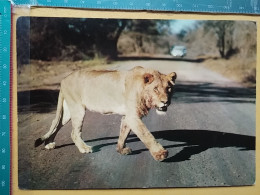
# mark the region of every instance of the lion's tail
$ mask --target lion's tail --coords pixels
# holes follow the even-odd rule
[[[47,140],[53,135],[55,136],[55,133],[58,127],[61,122],[62,117],[63,113],[63,104],[64,98],[62,93],[60,90],[59,94],[57,107],[56,116],[52,123],[52,124],[49,131],[43,136],[42,137],[37,139],[35,142],[34,146],[37,147],[44,143]]]

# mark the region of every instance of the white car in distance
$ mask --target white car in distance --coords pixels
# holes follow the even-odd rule
[[[173,46],[170,52],[171,55],[175,57],[184,57],[186,54],[187,53],[186,48],[185,46]]]

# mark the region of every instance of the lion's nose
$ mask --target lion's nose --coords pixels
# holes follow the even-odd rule
[[[164,100],[166,101],[160,101],[165,105],[163,106],[168,106],[169,103],[168,100]]]

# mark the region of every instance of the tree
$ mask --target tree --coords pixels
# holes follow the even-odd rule
[[[128,36],[131,37],[134,47],[135,52],[137,55],[143,53],[154,53],[155,51],[155,46],[160,38],[165,35],[166,36],[170,34],[170,20],[149,20],[143,19],[145,20],[128,20],[125,32],[125,36],[128,32]]]
[[[205,21],[204,27],[205,31],[208,31],[213,30],[215,34],[217,37],[217,46],[221,57],[223,58],[227,58],[231,56],[235,51],[235,50],[233,47],[233,43],[232,34],[234,30],[234,21],[207,21],[206,23]]]
[[[141,47],[145,43],[148,36],[153,36],[170,35],[170,22],[166,20],[137,20],[115,19],[97,19],[75,18],[53,18],[31,17],[30,20],[30,53],[31,59],[48,60],[82,60],[97,57],[103,57],[113,59],[117,57],[118,53],[118,40],[123,31],[130,32],[135,32],[136,40],[137,44]]]
[[[170,33],[170,21],[168,20],[143,20],[137,19],[139,20],[128,20],[127,25],[127,29],[130,31],[132,31],[149,35],[165,35]]]
[[[30,54],[30,46],[29,42],[30,28],[30,18],[28,17],[19,17],[17,23],[17,62],[18,66],[22,65],[23,64],[29,64]]]
[[[31,31],[30,35],[31,58],[44,60],[61,59],[68,58],[71,54],[71,59],[78,60],[81,58],[99,56],[97,57],[117,58],[117,42],[120,35],[126,26],[127,20],[115,19],[86,19],[78,18],[80,19],[70,18],[31,18]]]
[[[127,23],[127,20],[109,20],[100,19],[100,20],[96,21],[98,20],[93,21],[95,24],[98,23],[98,26],[94,26],[95,32],[93,32],[95,42],[94,44],[96,52],[96,55],[100,57],[105,57],[112,58],[112,59],[116,58],[118,53],[117,50],[117,43],[119,38]]]
[[[177,35],[177,37],[180,41],[184,41],[184,39],[188,33],[187,30],[181,30]]]

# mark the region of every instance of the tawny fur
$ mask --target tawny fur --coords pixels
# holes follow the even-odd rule
[[[155,139],[140,119],[147,114],[151,108],[156,108],[159,114],[164,113],[169,105],[176,77],[176,73],[172,73],[165,75],[155,70],[147,69],[140,67],[136,67],[131,70],[119,72],[120,71],[92,71],[82,70],[74,72],[62,81],[59,96],[56,116],[52,123],[50,130],[35,142],[35,147],[45,142],[45,149],[51,149],[55,148],[55,144],[54,139],[59,129],[70,120],[72,121],[72,130],[71,137],[81,153],[87,153],[92,152],[92,148],[84,143],[81,137],[82,127],[86,109],[104,114],[118,114],[123,115],[117,147],[117,151],[122,154],[130,154],[132,149],[125,147],[125,141],[131,130],[133,131],[149,150],[155,160],[162,161],[167,157],[168,153]]]

